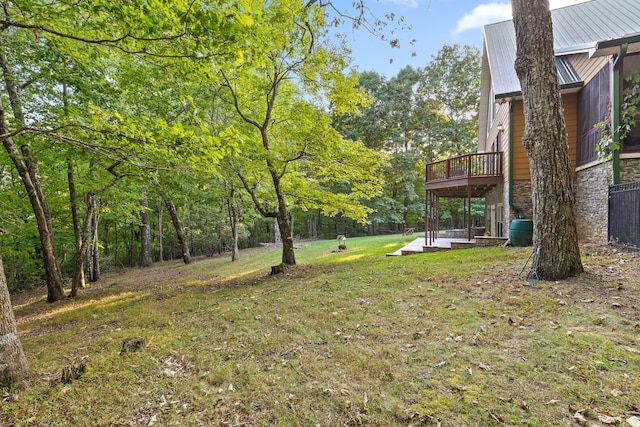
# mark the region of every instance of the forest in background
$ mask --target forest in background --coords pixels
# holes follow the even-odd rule
[[[0,135],[5,149],[0,157],[0,243],[9,290],[16,290],[46,281],[50,302],[61,298],[62,280],[72,279],[74,291],[99,278],[101,270],[126,266],[147,266],[156,261],[228,252],[237,260],[238,249],[286,239],[335,238],[336,233],[357,236],[401,231],[405,227],[421,228],[424,211],[424,164],[475,150],[480,66],[479,51],[469,46],[446,46],[421,69],[406,68],[390,79],[373,71],[357,72],[350,68],[349,53],[341,39],[328,31],[334,19],[323,8],[284,0],[263,5],[247,1],[228,6],[211,7],[178,1],[167,4],[152,2],[132,6],[125,2],[92,1],[90,5],[17,1],[3,8],[0,65],[3,79],[0,114]],[[443,211],[442,223],[454,228],[462,222],[462,201],[451,201]],[[283,263],[295,263],[292,244],[288,253],[283,249]],[[478,201],[473,206],[478,217],[483,216],[484,206]]]

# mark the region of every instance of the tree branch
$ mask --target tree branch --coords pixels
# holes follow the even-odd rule
[[[257,197],[255,193],[255,187],[251,187],[242,173],[238,172],[237,174],[241,181],[245,190],[249,193],[256,208],[260,214],[264,217],[273,217],[271,218],[277,217],[277,213],[275,211],[269,212],[264,209]]]
[[[130,32],[118,37],[110,39],[93,39],[77,36],[69,33],[65,33],[40,25],[34,24],[20,23],[4,19],[0,19],[0,25],[6,28],[12,27],[31,30],[39,31],[64,38],[89,44],[104,45],[114,45],[125,40],[130,39],[137,41],[151,42],[158,41],[170,41],[183,37],[188,34],[185,32],[179,34],[159,37],[141,37],[132,35]]]
[[[233,102],[234,107],[238,114],[239,114],[243,121],[250,124],[259,129],[262,129],[259,123],[245,115],[239,104],[239,100],[236,91],[232,87],[231,83],[228,77],[224,71],[220,69],[220,72],[225,82],[224,86],[228,88],[232,96]]]

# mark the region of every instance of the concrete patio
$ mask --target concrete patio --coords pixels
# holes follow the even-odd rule
[[[499,246],[503,245],[507,242],[507,238],[482,236],[476,236],[470,240],[463,238],[450,238],[440,237],[434,240],[428,245],[426,244],[425,237],[420,237],[394,252],[386,254],[388,256],[398,256],[455,249],[460,249],[478,247],[484,247]]]

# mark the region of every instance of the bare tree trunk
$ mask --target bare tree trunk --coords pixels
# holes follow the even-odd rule
[[[160,198],[159,203],[157,217],[157,221],[158,245],[159,249],[158,258],[161,263],[163,260],[163,215],[162,202],[162,198]]]
[[[97,282],[100,277],[100,265],[98,240],[98,234],[99,216],[96,209],[93,216],[91,228],[92,230],[92,234],[90,256],[92,260],[91,265],[92,266],[89,270],[90,282]]]
[[[146,196],[139,201],[142,208],[140,212],[141,223],[139,227],[141,247],[141,267],[149,267],[153,262],[151,251],[151,238],[149,218],[148,204]]]
[[[62,275],[58,263],[57,253],[53,236],[53,229],[50,212],[42,188],[37,160],[31,151],[28,141],[24,140],[19,149],[13,138],[7,137],[2,141],[22,180],[35,216],[39,233],[47,285],[47,302],[54,302],[64,298]],[[0,53],[0,62],[7,91],[15,119],[25,128],[25,122],[21,108],[21,102],[15,80],[4,55]],[[9,133],[3,106],[0,103],[0,133],[5,135]],[[0,45],[3,41],[0,37]]]
[[[235,204],[234,199],[234,190],[232,187],[230,196],[227,202],[227,209],[229,218],[232,237],[232,246],[231,250],[232,254],[232,262],[239,260],[238,237],[238,210]]]
[[[0,257],[0,386],[7,386],[21,380],[27,375],[28,367],[26,359],[19,338],[15,319],[11,303],[1,256]]]
[[[91,231],[91,224],[96,208],[96,199],[94,193],[87,194],[85,202],[86,206],[86,210],[82,228],[82,234],[80,238],[80,245],[77,247],[74,270],[74,275],[72,281],[72,288],[69,297],[76,297],[79,288],[85,288],[84,265],[88,249],[89,239]]]
[[[278,181],[277,190],[279,203],[279,207],[276,218],[277,218],[277,223],[282,239],[282,263],[289,265],[295,265],[296,263],[294,249],[294,245],[290,223],[284,197],[281,190]]]
[[[530,165],[534,218],[534,246],[540,249],[538,263],[538,274],[541,279],[556,280],[579,274],[583,271],[578,244],[575,209],[575,199],[568,148],[566,128],[554,55],[552,23],[548,0],[512,0],[517,46],[515,69],[521,84],[525,119],[525,130],[522,142],[528,154]]]
[[[274,225],[274,244],[278,245],[282,243],[282,236],[281,231],[279,225],[277,216],[276,216],[273,221]],[[276,208],[275,212],[277,213],[278,211]]]
[[[170,199],[164,198],[165,204],[170,214],[175,231],[182,250],[182,259],[185,264],[190,264],[191,260],[188,242],[187,241],[182,227],[180,222],[177,210],[174,204]]]
[[[253,232],[253,247],[258,247],[259,243],[259,230],[260,220],[258,219],[256,219],[254,223]]]
[[[82,253],[82,263],[80,266],[80,270],[78,272],[78,258],[80,255],[83,245],[82,231],[79,218],[78,212],[76,191],[73,170],[73,166],[71,158],[67,156],[67,176],[69,192],[70,206],[71,211],[75,241],[76,259],[76,263],[74,267],[74,276],[72,280],[72,288],[70,297],[76,297],[78,287],[85,288],[84,265],[84,261],[85,257]],[[85,247],[85,254],[86,252],[86,245]]]

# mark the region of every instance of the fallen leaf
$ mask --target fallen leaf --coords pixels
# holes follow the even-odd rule
[[[625,421],[632,427],[640,427],[640,417],[636,416],[633,416],[629,418]]]
[[[601,423],[608,424],[616,424],[623,421],[622,420],[622,419],[618,417],[616,418],[604,414],[600,414],[598,415],[598,419]]]
[[[489,409],[489,414],[496,422],[500,423],[500,424],[504,422],[503,418],[497,414],[494,413],[490,410]]]
[[[581,424],[585,424],[587,423],[587,419],[579,412],[576,412],[573,416],[574,421],[575,421]]]
[[[493,371],[493,368],[490,366],[481,362],[482,363],[479,363],[478,367],[481,369],[491,372]]]

